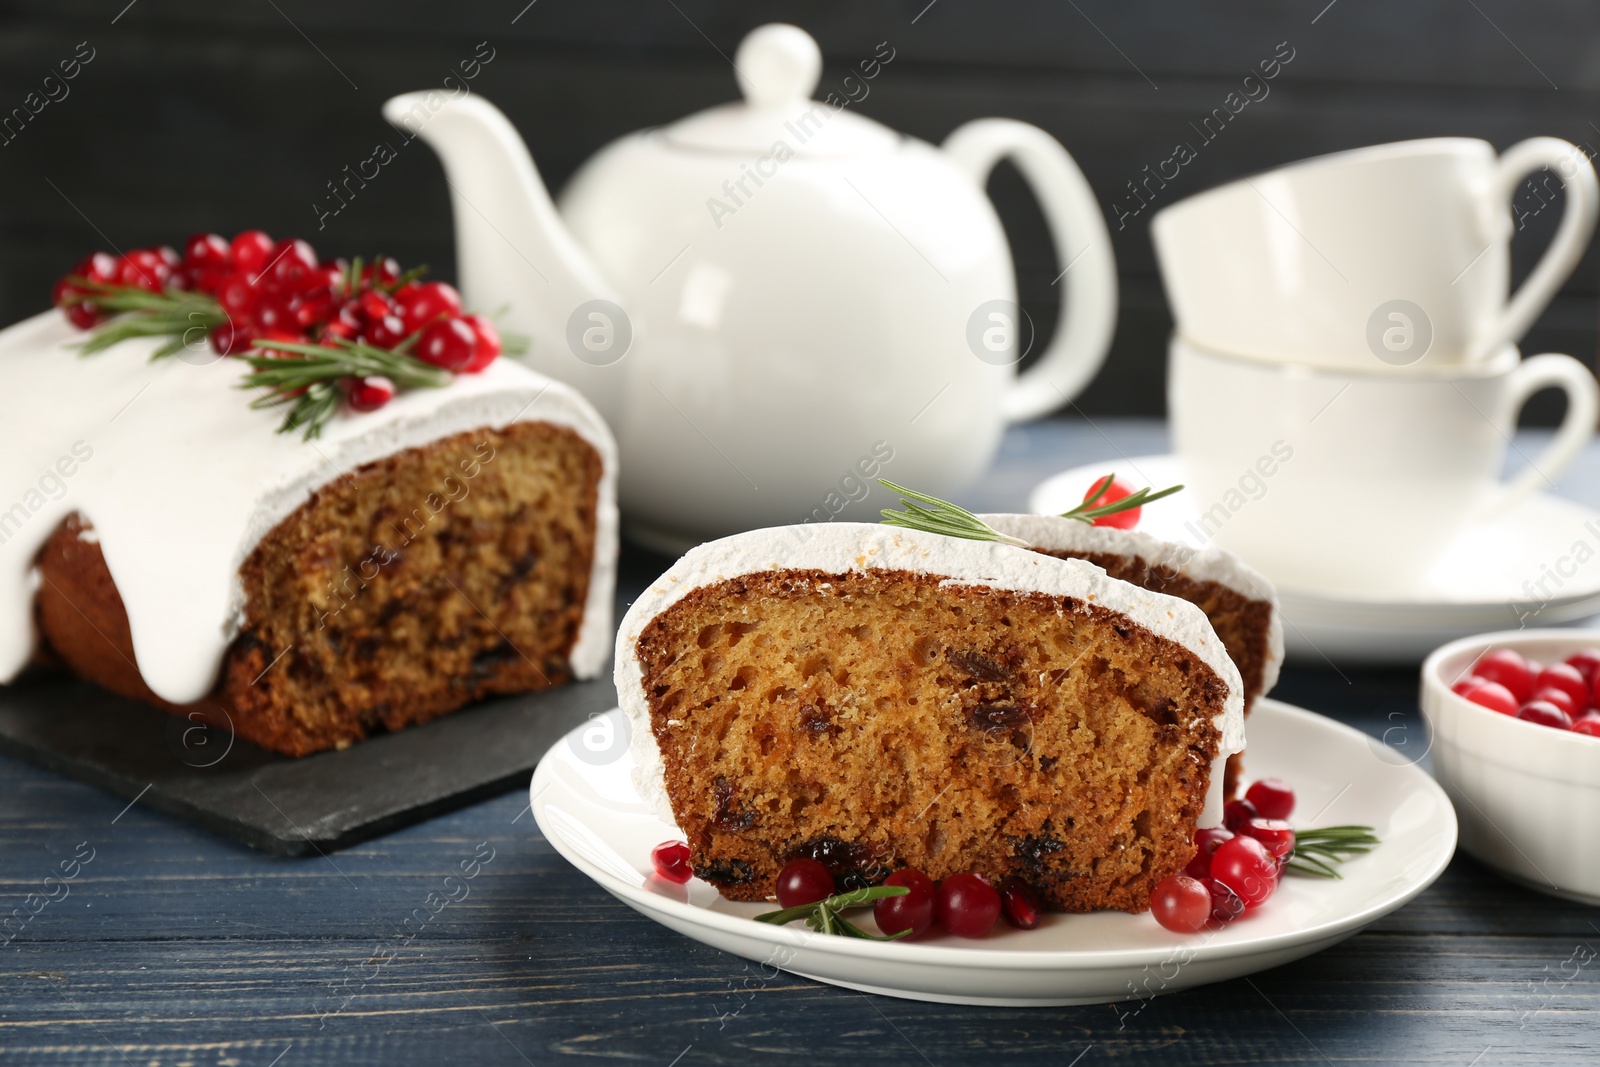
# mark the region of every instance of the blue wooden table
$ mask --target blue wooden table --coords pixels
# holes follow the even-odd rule
[[[1416,1063],[1457,1065],[1595,1063],[1600,1029],[1600,912],[1513,887],[1463,855],[1413,904],[1325,953],[1246,979],[1122,1006],[1011,1010],[934,1005],[858,994],[770,971],[680,937],[626,909],[569,867],[540,836],[516,792],[325,858],[286,859],[257,854],[119,798],[0,758],[0,915],[32,898],[38,913],[0,954],[0,1063],[137,1065],[546,1064],[559,1058],[621,1064],[966,1064],[985,1060],[1086,1067],[1103,1063]],[[1037,480],[1066,466],[1161,451],[1166,441],[1158,422],[1052,422],[1010,434],[994,474],[963,502],[991,510],[1018,509]],[[1287,671],[1275,695],[1377,732],[1395,725],[1388,712],[1403,708],[1408,729],[1416,730],[1413,671]],[[1600,505],[1600,450],[1571,471],[1560,491]],[[632,553],[625,569],[634,581],[647,580],[663,560]],[[66,890],[45,878],[75,868]]]

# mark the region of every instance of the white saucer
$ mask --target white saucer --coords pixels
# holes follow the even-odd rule
[[[617,758],[597,765],[597,751],[585,747],[585,731],[622,737],[622,715],[573,731],[540,761],[530,787],[532,813],[545,836],[569,862],[623,902],[683,935],[760,963],[834,985],[917,1000],[997,1006],[1039,1006],[1136,1000],[1269,969],[1327,948],[1408,902],[1439,877],[1454,851],[1458,826],[1451,804],[1433,780],[1395,751],[1352,728],[1269,698],[1260,702],[1248,721],[1251,775],[1283,777],[1298,791],[1297,825],[1372,824],[1383,842],[1374,852],[1345,863],[1341,881],[1288,876],[1269,903],[1219,932],[1183,936],[1165,930],[1148,914],[1048,915],[1038,930],[1023,932],[1002,925],[986,939],[969,942],[946,934],[926,941],[881,943],[813,933],[796,924],[778,928],[749,918],[776,905],[728,902],[698,878],[681,887],[654,876],[649,854],[654,845],[683,836],[648,810],[633,787],[627,745],[606,746]],[[870,911],[851,913],[871,930]]]
[[[1565,625],[1600,614],[1600,512],[1549,494],[1533,494],[1509,511],[1469,528],[1441,551],[1433,566],[1387,597],[1349,596],[1278,587],[1290,657],[1310,662],[1417,663],[1442,643],[1485,631],[1537,626]],[[1085,465],[1053,476],[1034,488],[1028,507],[1036,513],[1058,514],[1078,504],[1094,481],[1113,469],[1137,485],[1166,486],[1184,481],[1180,460],[1170,454]],[[1139,528],[1156,536],[1197,546],[1203,544],[1190,494],[1178,493],[1144,509]],[[1587,546],[1589,556],[1579,565],[1572,551],[1579,542]],[[1373,521],[1383,521],[1379,507]]]

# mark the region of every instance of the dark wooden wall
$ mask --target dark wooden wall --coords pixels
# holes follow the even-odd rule
[[[794,21],[818,37],[827,59],[826,86],[887,40],[897,53],[858,106],[861,112],[931,141],[971,118],[1001,114],[1038,124],[1058,137],[1078,159],[1109,215],[1122,279],[1122,317],[1109,365],[1081,402],[1088,413],[1160,414],[1167,313],[1154,266],[1146,210],[1118,233],[1113,205],[1146,164],[1154,165],[1283,41],[1295,52],[1263,100],[1249,105],[1162,194],[1163,205],[1225,180],[1297,158],[1382,141],[1443,134],[1481,136],[1501,147],[1546,133],[1600,147],[1600,5],[1593,0],[1300,0],[1074,0],[731,3],[714,0],[502,0],[492,3],[133,0],[31,0],[0,5],[0,115],[15,107],[86,40],[94,55],[67,89],[0,148],[0,318],[10,321],[45,307],[50,282],[90,247],[175,242],[192,230],[255,227],[307,236],[327,255],[386,251],[452,276],[448,202],[436,160],[422,147],[405,152],[319,233],[314,205],[343,167],[364,159],[387,131],[378,107],[391,92],[437,85],[484,40],[495,54],[473,85],[518,123],[548,181],[558,186],[586,156],[616,136],[735,96],[728,61],[744,31],[769,20]],[[1057,266],[1017,176],[1002,170],[991,185],[1013,236],[1022,298],[1039,323],[1054,322]],[[1592,250],[1527,345],[1595,360],[1597,258]],[[1553,226],[1557,207],[1532,215],[1514,258],[1526,272]]]

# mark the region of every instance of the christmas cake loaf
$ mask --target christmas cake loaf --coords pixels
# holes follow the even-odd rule
[[[1145,909],[1153,886],[1190,862],[1195,828],[1221,821],[1220,762],[1243,746],[1240,676],[1200,608],[1110,577],[1096,565],[1005,545],[879,525],[836,523],[827,526],[757,531],[702,545],[682,558],[632,605],[618,634],[616,677],[620,703],[629,718],[639,789],[686,835],[694,872],[734,900],[770,898],[779,868],[794,857],[818,858],[845,884],[876,881],[904,866],[935,879],[973,870],[996,880],[1019,875],[1054,909]]]
[[[1111,577],[1189,601],[1202,609],[1241,675],[1245,713],[1248,717],[1257,699],[1274,688],[1284,656],[1282,625],[1275,589],[1268,579],[1230,553],[1215,547],[1196,549],[1134,530],[1095,525],[1057,516],[994,514],[979,517],[1000,533],[1027,541],[1032,549],[1058,557],[1084,559],[1104,569]],[[1231,799],[1236,793],[1243,757],[1236,755],[1228,763],[1224,795]]]
[[[252,407],[246,387],[263,381],[247,361],[217,356],[239,342],[210,324],[211,343],[167,345],[165,358],[151,359],[163,338],[123,340],[85,356],[84,335],[50,312],[0,332],[0,358],[9,378],[0,405],[0,682],[12,682],[30,662],[53,661],[117,693],[210,721],[267,748],[297,757],[435,718],[487,695],[539,689],[598,674],[608,657],[616,543],[615,450],[607,428],[580,395],[505,358],[491,362],[397,391],[388,378],[342,379],[348,393],[284,386],[283,398],[310,406],[319,437],[279,432],[283,409]],[[277,353],[295,374],[315,368],[288,350]],[[347,342],[339,357],[389,358]],[[175,307],[192,296],[169,290]]]

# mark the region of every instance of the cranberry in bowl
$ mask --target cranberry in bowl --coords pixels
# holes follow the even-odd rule
[[[1461,848],[1514,881],[1559,897],[1600,905],[1600,851],[1587,846],[1600,838],[1600,725],[1593,716],[1600,702],[1600,630],[1537,629],[1493,633],[1457,640],[1434,651],[1423,664],[1420,703],[1433,735],[1431,755],[1434,774],[1457,810]]]

